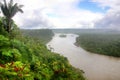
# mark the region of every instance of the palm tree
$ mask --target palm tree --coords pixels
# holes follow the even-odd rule
[[[19,12],[23,13],[23,10],[21,8],[24,6],[22,5],[18,5],[17,3],[13,4],[13,0],[10,0],[10,1],[7,5],[6,0],[4,0],[4,3],[0,3],[1,10],[4,16],[5,16],[5,20],[4,25],[5,25],[5,29],[9,34],[11,32],[13,23],[12,17],[13,18],[17,12]]]

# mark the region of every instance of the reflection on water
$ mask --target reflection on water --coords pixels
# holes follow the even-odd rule
[[[67,57],[71,64],[77,68],[79,68],[83,70],[84,70],[85,74],[85,75],[88,79],[89,80],[120,80],[120,58],[116,58],[102,55],[94,54],[86,51],[80,47],[78,47],[74,45],[76,37],[77,37],[77,35],[71,34],[67,34],[67,37],[63,38],[60,38],[58,33],[54,37],[47,45],[50,45],[53,49],[54,47],[54,52],[56,52]]]

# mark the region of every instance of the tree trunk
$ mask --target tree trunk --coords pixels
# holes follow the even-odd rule
[[[10,35],[11,24],[11,20],[9,18],[8,20],[8,32]]]
[[[7,24],[6,26],[6,30],[10,35],[11,27],[11,19],[7,18],[7,22],[6,20]]]

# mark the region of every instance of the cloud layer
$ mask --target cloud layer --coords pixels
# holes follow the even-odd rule
[[[20,4],[22,4],[25,6],[23,7],[24,13],[22,14],[18,13],[14,18],[14,19],[16,22],[20,27],[21,28],[31,28],[29,29],[38,28],[36,29],[41,28],[93,28],[97,27],[101,28],[102,27],[107,28],[111,28],[116,27],[116,28],[120,25],[119,20],[120,22],[120,12],[119,7],[120,9],[120,4],[119,0],[90,0],[90,2],[93,2],[98,4],[98,6],[104,9],[105,7],[109,7],[109,10],[105,13],[95,12],[89,11],[91,10],[86,10],[78,8],[77,4],[84,0],[13,0],[16,2]],[[6,0],[8,1],[10,0]]]
[[[103,8],[107,6],[108,7],[110,8],[105,15],[101,20],[97,20],[95,23],[95,27],[100,28],[116,29],[120,29],[120,1],[118,0],[106,0],[108,1],[104,0],[92,0],[95,2],[99,3],[102,8],[103,6]]]
[[[90,11],[86,10],[78,9],[77,4],[81,1],[79,0],[35,0],[37,1],[30,0],[26,0],[24,1],[20,0],[15,1],[18,2],[24,5],[25,5],[23,9],[24,10],[24,14],[19,14],[13,19],[15,19],[17,24],[19,24],[21,28],[39,28],[43,27],[42,28],[46,27],[51,28],[51,27],[54,28],[90,28],[88,27],[93,28],[93,25],[96,20],[101,19],[101,17],[104,15],[100,13],[94,13]]]

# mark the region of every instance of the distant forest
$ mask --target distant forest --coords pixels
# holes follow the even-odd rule
[[[53,29],[51,30],[55,33],[70,33],[79,34],[92,33],[96,34],[97,33],[120,33],[120,31],[111,29]]]
[[[99,33],[93,34],[89,33],[88,35],[88,33],[84,34],[79,34],[79,37],[77,37],[76,42],[76,44],[80,46],[86,50],[94,53],[102,54],[116,57],[120,57],[120,33],[114,33],[116,32],[112,33]]]
[[[120,57],[120,32],[119,30],[107,29],[53,29],[53,32],[56,33],[71,33],[79,35],[79,37],[77,37],[75,45],[76,44],[78,46],[80,46],[84,49],[86,50],[94,53],[107,55],[109,56]]]
[[[43,42],[41,43],[46,43],[51,40],[54,35],[55,34],[51,31],[53,30],[47,29],[32,29],[34,30],[26,29],[21,29],[22,34],[27,37],[34,38],[32,39],[37,39],[41,41]]]

